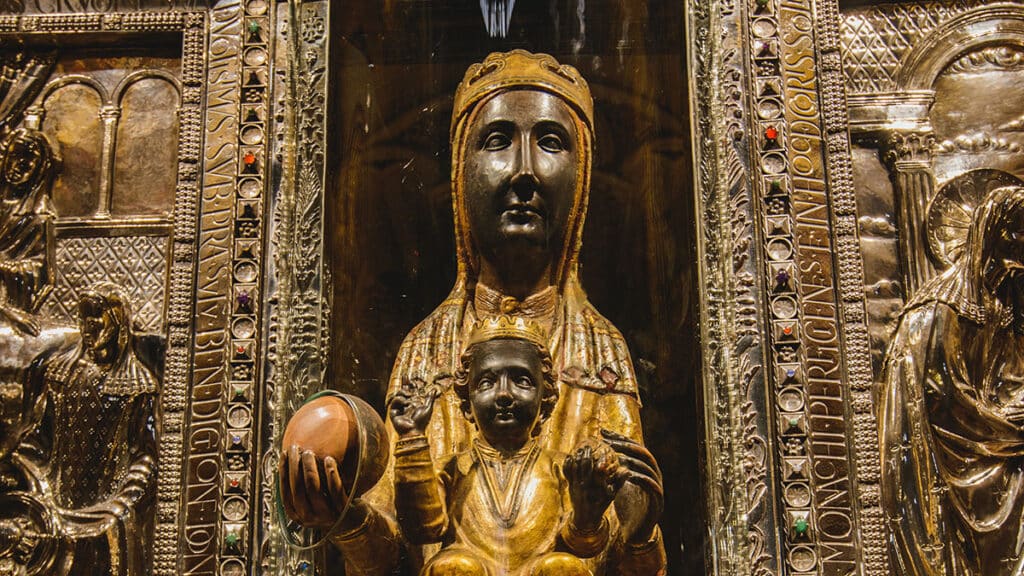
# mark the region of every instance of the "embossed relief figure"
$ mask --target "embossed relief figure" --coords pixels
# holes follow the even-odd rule
[[[628,474],[607,444],[586,443],[569,456],[541,447],[536,436],[557,402],[558,393],[544,331],[533,321],[501,315],[481,321],[470,335],[454,385],[466,416],[479,430],[470,450],[452,456],[436,469],[425,433],[439,390],[404,385],[390,403],[390,418],[399,438],[395,450],[395,501],[398,519],[407,538],[418,543],[442,543],[443,549],[431,559],[421,573],[428,576],[441,574],[590,575],[582,559],[601,553],[609,542],[609,527],[605,512]]]
[[[586,83],[572,67],[560,65],[550,56],[515,51],[491,56],[470,68],[456,94],[452,128],[452,181],[458,265],[456,284],[444,302],[407,336],[398,353],[387,394],[390,399],[406,387],[441,387],[425,432],[433,457],[440,461],[470,449],[474,430],[464,417],[460,399],[452,387],[471,328],[479,318],[512,313],[538,322],[549,334],[548,344],[559,385],[559,400],[544,426],[540,447],[568,454],[583,440],[605,438],[629,474],[611,509],[609,550],[589,562],[595,574],[656,574],[665,567],[665,554],[657,524],[663,501],[661,474],[650,452],[643,445],[637,384],[630,356],[621,334],[589,302],[578,280],[577,263],[589,193],[593,140],[593,103]],[[350,574],[390,574],[395,567],[399,531],[394,519],[394,469],[389,470],[375,488],[354,503],[333,540],[344,555]],[[308,526],[332,526],[345,499],[328,476],[329,494],[321,493],[316,458],[309,451],[298,460],[303,446],[285,447],[282,469],[292,490],[283,496],[293,518]],[[413,565],[422,553],[428,559],[436,549],[411,547]]]
[[[0,410],[0,463],[5,462],[28,431],[38,424],[38,411],[43,404],[42,386],[28,381],[26,370],[36,357],[60,346],[65,336],[59,328],[40,336],[41,328],[35,313],[42,299],[52,287],[52,233],[54,214],[50,207],[50,190],[57,166],[56,155],[44,134],[33,128],[20,128],[7,132],[0,142],[0,352],[0,395],[3,406]],[[8,125],[20,121],[20,112],[14,117],[6,117],[0,125]],[[19,106],[5,99],[0,109]],[[35,93],[22,91],[16,97],[24,99]],[[9,87],[0,79],[0,94]],[[5,96],[14,97],[10,91]]]
[[[10,133],[2,143],[3,159],[0,168],[0,190],[2,206],[0,210],[0,288],[3,292],[0,301],[0,313],[14,325],[31,334],[38,334],[39,326],[28,314],[35,311],[51,284],[52,232],[54,214],[49,205],[49,193],[53,178],[55,158],[45,136],[38,130],[21,128]]]
[[[139,360],[134,349],[129,302],[122,289],[111,284],[100,284],[83,293],[79,306],[81,340],[46,363],[45,378],[52,407],[53,429],[52,454],[43,468],[71,548],[62,573],[75,575],[118,574],[145,574],[147,547],[152,539],[158,428],[158,383],[153,373]]]
[[[900,572],[908,575],[991,576],[1024,574],[1024,366],[1024,187],[1013,186],[996,189],[975,211],[963,255],[946,272],[925,284],[905,309],[888,352],[881,406],[882,495],[890,530],[893,559]]]
[[[10,324],[24,333],[35,336],[41,328],[32,316],[52,285],[53,223],[55,215],[50,205],[50,193],[59,162],[52,146],[46,137],[38,128],[36,120],[26,120],[23,128],[13,128],[22,122],[26,108],[41,90],[54,64],[54,56],[29,56],[16,51],[3,57],[3,75],[0,82],[0,131],[3,135],[0,144],[0,321]]]

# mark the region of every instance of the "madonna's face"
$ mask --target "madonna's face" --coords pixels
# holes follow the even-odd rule
[[[486,102],[468,129],[465,156],[465,200],[471,233],[482,256],[492,263],[511,262],[510,255],[546,254],[553,258],[562,244],[576,186],[579,157],[576,130],[571,111],[564,101],[548,93],[532,90],[515,90],[499,94]]]

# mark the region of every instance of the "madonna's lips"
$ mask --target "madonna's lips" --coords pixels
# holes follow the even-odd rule
[[[505,209],[505,213],[531,213],[542,217],[545,215],[542,207],[539,207],[529,203],[516,203],[509,206]]]
[[[521,225],[525,225],[534,222],[544,222],[546,219],[546,213],[541,202],[539,206],[533,202],[513,202],[504,209],[503,215],[509,222]]]

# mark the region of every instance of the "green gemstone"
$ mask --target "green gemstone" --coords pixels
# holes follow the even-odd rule
[[[235,546],[238,542],[239,538],[236,533],[229,533],[225,538],[225,543],[229,546]]]
[[[764,7],[768,5],[769,0],[756,0],[756,4],[760,7]]]
[[[255,20],[251,20],[248,25],[250,33],[255,33],[259,32],[260,28],[259,22]],[[757,0],[760,2],[761,0]]]
[[[797,535],[803,535],[807,532],[809,525],[806,519],[802,517],[795,520],[793,527]]]
[[[795,427],[799,424],[799,420],[795,418],[791,418],[787,421],[790,427]]]
[[[245,389],[241,387],[236,387],[234,391],[235,396],[240,398],[245,396]]]

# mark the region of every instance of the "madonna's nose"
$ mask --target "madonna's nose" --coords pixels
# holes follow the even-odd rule
[[[525,143],[520,148],[517,158],[517,164],[511,182],[513,189],[521,195],[525,193],[533,193],[539,186],[539,181],[535,173],[533,155],[529,146]],[[525,199],[529,199],[528,195]]]

